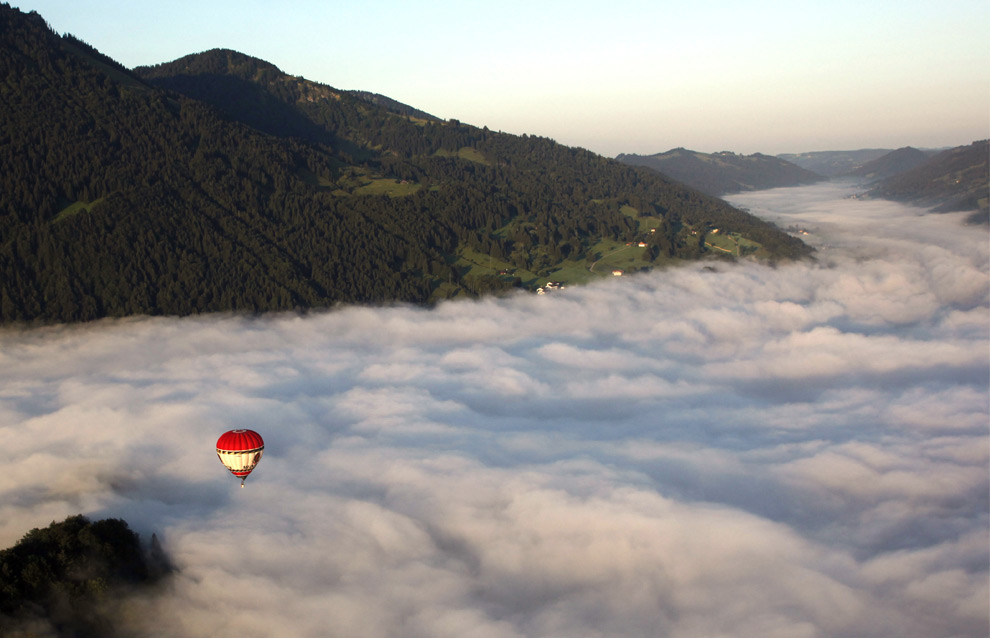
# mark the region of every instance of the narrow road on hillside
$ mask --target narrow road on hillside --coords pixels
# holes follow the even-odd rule
[[[705,246],[725,252],[726,252],[730,254],[737,254],[732,250],[723,248],[707,242],[705,242]]]
[[[589,267],[589,272],[593,272],[596,265],[602,260],[618,252],[632,247],[630,246],[622,246],[611,251],[607,253],[592,263]]]

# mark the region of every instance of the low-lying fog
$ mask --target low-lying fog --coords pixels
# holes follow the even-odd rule
[[[446,304],[432,310],[351,308],[307,317],[135,319],[0,334],[0,547],[12,546],[25,532],[76,513],[125,519],[146,541],[155,531],[180,572],[162,592],[124,602],[117,617],[140,635],[361,637],[808,636],[985,636],[988,626],[990,287],[987,228],[962,227],[963,214],[934,215],[889,202],[848,199],[849,186],[831,184],[737,195],[731,201],[785,227],[802,228],[819,251],[815,262],[768,267],[749,263],[707,263],[564,290],[558,294]],[[213,445],[222,431],[245,426],[265,436],[266,454],[243,490],[217,459]]]

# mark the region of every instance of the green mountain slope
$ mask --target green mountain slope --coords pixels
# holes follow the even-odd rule
[[[442,122],[390,100],[337,89],[285,74],[274,66],[238,53],[218,50],[131,72],[80,41],[53,33],[39,16],[0,5],[0,318],[4,321],[77,321],[135,314],[184,314],[218,311],[263,311],[326,307],[341,302],[430,302],[449,297],[538,284],[565,273],[575,282],[591,276],[586,266],[613,243],[643,240],[640,267],[705,256],[704,230],[717,226],[753,241],[756,254],[772,259],[807,255],[807,247],[768,224],[656,174],[537,137],[500,134],[451,121]]]
[[[990,194],[990,168],[987,161],[990,156],[990,146],[987,139],[941,152],[925,162],[909,170],[903,171],[881,181],[869,192],[871,196],[907,202],[921,206],[932,207],[939,212],[972,210],[977,212],[973,219],[986,223],[988,215],[988,198]]]
[[[729,152],[709,154],[678,148],[666,152],[647,156],[620,154],[616,160],[631,165],[646,166],[711,195],[718,196],[747,191],[814,183],[823,180],[821,176],[778,158],[760,154],[745,156]]]

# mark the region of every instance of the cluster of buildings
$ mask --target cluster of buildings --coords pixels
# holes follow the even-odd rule
[[[553,291],[562,290],[566,287],[562,283],[553,281],[548,281],[545,286],[537,288],[536,292],[538,295],[542,295],[547,294]]]

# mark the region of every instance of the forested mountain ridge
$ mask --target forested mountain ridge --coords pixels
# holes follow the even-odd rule
[[[877,181],[914,168],[928,161],[934,153],[924,151],[911,147],[902,147],[864,164],[844,176],[861,178],[871,181]]]
[[[25,14],[5,4],[0,5],[0,318],[4,321],[77,321],[134,314],[184,314],[215,311],[264,311],[324,307],[340,302],[428,302],[463,294],[478,294],[569,272],[580,274],[608,243],[644,238],[643,266],[706,255],[705,230],[717,227],[745,235],[769,259],[807,255],[807,247],[767,223],[664,177],[539,137],[506,135],[452,121],[442,122],[390,100],[337,89],[285,74],[266,62],[220,49],[132,72],[75,38],[55,34],[38,14]]]
[[[824,180],[822,176],[778,158],[758,153],[746,156],[730,152],[704,153],[678,148],[666,152],[644,156],[632,154],[621,154],[615,159],[626,164],[648,167],[711,195],[718,196],[747,191],[810,184]]]
[[[963,211],[976,211],[970,220],[987,224],[990,198],[990,140],[980,140],[970,144],[942,151],[920,164],[879,181],[869,192],[870,196],[906,202],[922,206],[933,207],[936,212]]]

